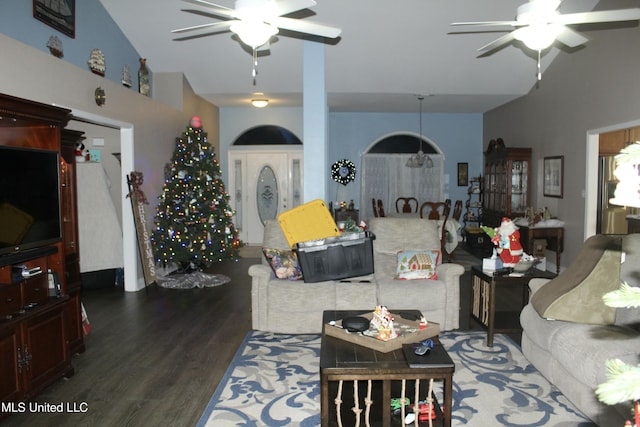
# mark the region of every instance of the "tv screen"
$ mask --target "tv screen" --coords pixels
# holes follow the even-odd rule
[[[8,147],[4,146],[0,148],[0,254],[12,253],[53,243],[61,239],[59,168],[59,155],[57,151]]]

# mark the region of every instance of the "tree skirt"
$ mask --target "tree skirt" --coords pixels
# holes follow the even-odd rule
[[[225,284],[231,281],[231,280],[228,276],[220,274],[210,274],[198,271],[187,273],[171,274],[157,278],[157,284],[161,287],[173,289],[185,289],[213,287]]]

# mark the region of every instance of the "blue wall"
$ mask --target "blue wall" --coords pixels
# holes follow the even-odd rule
[[[0,0],[0,31],[4,34],[21,42],[48,53],[47,43],[51,35],[55,35],[62,41],[64,53],[62,60],[88,70],[87,62],[93,48],[99,48],[105,56],[106,66],[105,78],[120,84],[123,65],[127,65],[131,73],[132,90],[138,91],[137,76],[140,56],[98,0],[76,0],[76,23],[75,38],[71,38],[33,17],[33,2],[29,0]],[[11,59],[2,57],[3,62]]]
[[[457,163],[462,162],[469,163],[469,177],[480,175],[482,168],[482,149],[483,121],[482,114],[429,114],[423,113],[423,136],[438,145],[445,155],[445,175],[449,175],[449,184],[445,186],[445,194],[454,201],[458,199],[467,200],[467,187],[457,187]],[[402,132],[419,134],[419,121],[416,113],[329,113],[329,128],[328,167],[337,160],[345,158],[354,162],[359,169],[362,154],[370,144],[387,135]],[[360,174],[356,173],[356,181],[345,186],[331,181],[327,187],[327,200],[353,200],[359,205],[360,189]]]

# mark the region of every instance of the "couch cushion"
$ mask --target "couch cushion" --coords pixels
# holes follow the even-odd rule
[[[616,358],[633,365],[638,365],[638,349],[640,349],[640,334],[630,329],[616,326],[602,325],[574,324],[570,327],[559,328],[555,334],[549,348],[553,357],[569,372],[585,384],[593,388],[607,380],[605,361]]]
[[[603,324],[613,324],[615,320],[615,309],[604,304],[602,296],[606,293],[619,287],[621,253],[621,238],[603,235],[595,235],[585,241],[575,261],[564,271],[537,291],[531,298],[531,303],[538,313],[545,318],[582,323]]]
[[[441,309],[446,306],[446,287],[444,282],[440,280],[413,280],[409,281],[392,279],[377,279],[377,296],[378,300],[377,304],[386,306],[393,310],[404,309],[420,309],[428,320],[432,320],[429,316],[429,310]]]
[[[640,288],[640,233],[636,233],[627,235],[623,237],[622,247],[625,257],[621,267],[620,280],[626,282],[631,286]],[[616,324],[621,325],[628,325],[640,330],[640,308],[618,308],[616,311]]]

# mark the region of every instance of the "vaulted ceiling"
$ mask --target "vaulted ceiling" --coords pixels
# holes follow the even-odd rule
[[[309,21],[342,28],[339,40],[325,46],[326,88],[330,111],[383,112],[413,112],[419,107],[415,94],[426,95],[423,106],[424,112],[484,112],[528,93],[536,84],[536,55],[517,42],[486,56],[479,57],[477,49],[504,34],[504,32],[461,32],[474,29],[449,26],[455,21],[513,20],[518,6],[526,0],[317,0],[317,6],[293,15]],[[197,94],[222,107],[248,106],[253,93],[262,92],[273,106],[302,106],[303,39],[279,34],[267,54],[259,56],[257,82],[253,82],[251,52],[242,46],[231,32],[179,41],[171,30],[216,21],[207,17],[185,12],[180,9],[207,9],[179,0],[100,0],[153,72],[183,72]],[[564,0],[561,7],[563,13],[593,10],[598,0]],[[569,49],[554,46],[542,55],[542,72],[559,55],[572,55]],[[583,34],[590,38],[599,36],[597,29],[584,28]],[[233,9],[233,0],[209,0]],[[607,2],[602,2],[602,8],[609,9]],[[589,43],[577,49],[589,49]]]

